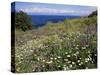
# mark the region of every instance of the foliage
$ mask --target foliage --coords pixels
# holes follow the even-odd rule
[[[87,17],[89,17],[97,16],[97,10],[93,12]]]
[[[65,22],[66,27],[70,34],[71,30],[72,32],[75,31],[73,32],[77,31],[82,32],[83,29],[83,32],[85,28],[92,27],[96,27],[97,23],[96,20],[97,22],[97,18],[98,17],[94,16],[89,18],[87,17],[83,18],[83,17],[76,19],[68,20],[70,19],[65,19],[64,24]]]
[[[45,26],[38,29],[34,29],[26,32],[16,31],[16,37],[15,46],[16,44],[15,51],[15,60],[16,72],[36,72],[49,71],[66,70],[86,69],[95,68],[97,67],[97,38],[96,19],[96,15],[95,17],[87,18],[65,20],[64,22],[60,22],[56,23],[48,22]]]
[[[32,25],[31,18],[25,13],[21,11],[17,13],[15,13],[15,23],[16,29],[20,29],[20,30],[24,31],[32,29]]]

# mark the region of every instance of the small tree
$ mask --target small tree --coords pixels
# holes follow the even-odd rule
[[[32,29],[32,25],[33,27],[32,22],[30,16],[29,16],[25,13],[21,11],[15,14],[15,23],[16,29],[20,29],[20,30],[24,31]]]

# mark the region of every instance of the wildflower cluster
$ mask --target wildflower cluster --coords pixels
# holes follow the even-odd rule
[[[97,57],[96,42],[97,42],[96,38],[96,34],[93,33],[96,32],[96,30],[93,31],[88,34],[89,33],[85,33],[86,29],[84,27],[82,31],[73,32],[73,31],[69,33],[67,30],[66,26],[61,23],[58,26],[59,22],[57,25],[53,25],[53,26],[48,25],[42,28],[37,30],[36,32],[34,31],[30,32],[26,32],[31,34],[21,33],[24,35],[15,34],[17,36],[19,35],[20,37],[16,37],[16,40],[15,45],[16,43],[15,52],[15,62],[16,72],[30,72],[35,71],[33,72],[46,71],[65,70],[74,70],[79,69],[96,68],[97,66]],[[83,31],[84,29],[84,33]]]

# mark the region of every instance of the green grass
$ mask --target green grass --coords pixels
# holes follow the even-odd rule
[[[38,29],[34,29],[29,31],[24,32],[17,30],[16,31],[16,37],[15,46],[16,44],[15,51],[15,64],[16,72],[38,72],[63,70],[72,70],[81,69],[85,69],[89,68],[89,69],[98,67],[97,66],[97,41],[96,16],[95,17],[87,18],[76,19],[68,20],[67,19],[63,22],[53,23],[49,22],[44,26]]]

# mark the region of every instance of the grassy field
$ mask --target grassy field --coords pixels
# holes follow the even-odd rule
[[[89,69],[98,67],[97,66],[97,21],[96,16],[88,18],[89,17],[87,17],[76,19],[67,19],[62,22],[55,23],[49,22],[45,25],[44,26],[37,29],[29,30],[24,32],[19,30],[16,30],[15,35],[16,35],[15,42],[15,64],[16,72],[38,72],[51,71],[68,70],[85,69]]]

